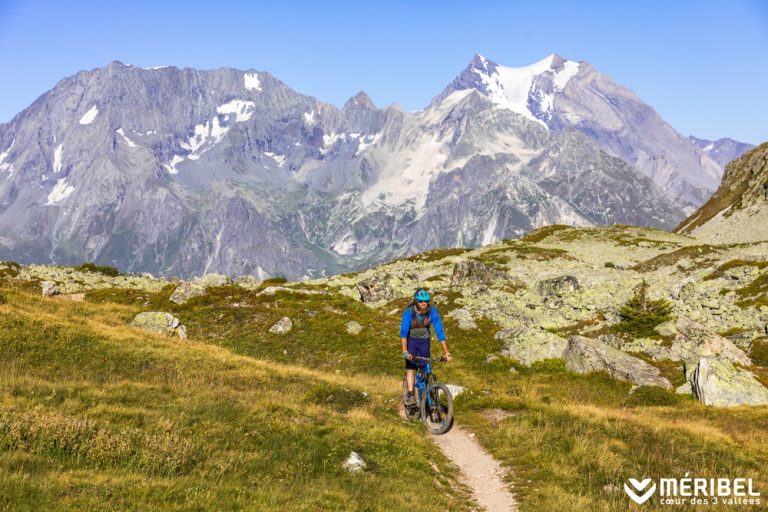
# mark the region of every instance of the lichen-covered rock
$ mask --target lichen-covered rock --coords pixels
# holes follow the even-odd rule
[[[574,292],[580,289],[580,283],[576,277],[569,275],[566,275],[540,281],[537,284],[537,290],[539,294],[545,297],[556,296],[560,296],[565,294]]]
[[[121,274],[116,276],[107,275],[99,272],[77,270],[71,267],[61,267],[49,265],[33,265],[13,267],[16,273],[15,278],[21,280],[35,280],[55,282],[59,295],[81,293],[86,291],[107,288],[124,288],[135,289],[150,292],[157,292],[170,281],[139,275],[125,275]]]
[[[223,286],[231,283],[231,279],[227,276],[216,274],[207,274],[189,281],[182,282],[174,291],[169,300],[177,304],[183,304],[193,297],[204,295],[207,288],[217,286]]]
[[[710,357],[700,357],[691,371],[689,381],[695,397],[705,405],[718,406],[757,405],[768,405],[768,389],[757,381],[752,373],[745,369],[737,368],[728,360]]]
[[[357,283],[357,288],[359,292],[361,301],[366,303],[377,302],[383,300],[391,300],[395,295],[389,283],[389,275],[382,272],[374,274],[366,279]]]
[[[479,261],[469,259],[459,261],[454,264],[453,271],[451,278],[451,286],[461,286],[481,284],[487,286],[489,286],[502,280],[507,280],[508,276],[505,272],[485,264]]]
[[[677,320],[676,325],[677,334],[669,353],[670,360],[686,360],[699,357],[715,357],[748,366],[752,364],[748,355],[729,340],[702,325],[681,315]]]
[[[291,330],[293,325],[291,319],[288,317],[282,317],[279,321],[274,324],[269,330],[270,333],[283,334],[287,333]]]
[[[605,371],[615,378],[633,383],[638,386],[658,386],[668,389],[672,387],[670,382],[662,376],[657,368],[640,359],[613,348],[599,341],[574,335],[569,337],[565,355],[566,369],[578,373],[587,373],[597,371]]]
[[[277,292],[282,292],[313,295],[314,294],[324,294],[327,292],[320,290],[311,290],[291,288],[283,286],[268,286],[258,293],[258,295],[273,295]]]
[[[362,329],[362,326],[357,322],[353,320],[354,321],[349,321],[346,325],[346,329],[347,333],[351,334],[356,335],[360,333]]]
[[[658,325],[653,328],[659,335],[664,336],[675,336],[677,333],[676,322],[673,320],[669,320]]]
[[[563,359],[567,343],[566,339],[544,330],[527,326],[521,326],[517,328],[513,327],[503,329],[494,335],[496,339],[501,339],[504,343],[504,354],[526,365],[530,365],[535,362],[555,358]]]
[[[255,276],[249,275],[244,275],[236,278],[235,283],[236,285],[246,289],[251,290],[257,289],[260,285],[262,281],[261,279]]]
[[[42,295],[45,296],[53,296],[58,294],[59,290],[56,282],[50,281],[41,281]]]
[[[186,328],[181,324],[180,320],[169,313],[165,312],[144,312],[136,315],[131,323],[132,326],[141,329],[171,336],[175,335],[186,340]]]
[[[464,330],[474,330],[478,328],[477,324],[474,319],[471,313],[467,309],[463,308],[459,308],[451,311],[445,315],[448,317],[453,318],[457,322],[459,329]]]

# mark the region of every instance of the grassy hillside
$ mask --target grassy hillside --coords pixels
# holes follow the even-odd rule
[[[325,292],[311,295],[282,291],[269,295],[246,289],[234,285],[215,288],[181,306],[168,302],[173,286],[154,292],[110,288],[87,292],[83,303],[39,298],[39,284],[0,279],[5,304],[0,305],[0,401],[0,510],[130,509],[177,510],[265,509],[308,510],[463,510],[473,507],[466,490],[419,424],[406,422],[398,416],[402,363],[398,338],[399,312],[409,301],[404,296],[371,308],[350,296],[343,283],[359,276],[347,275],[321,282],[294,284],[293,288]],[[399,263],[432,265],[443,301],[439,304],[455,361],[435,368],[442,380],[469,388],[455,401],[457,422],[476,433],[478,441],[511,470],[509,481],[523,511],[626,510],[629,502],[621,487],[628,478],[696,476],[754,478],[758,489],[768,494],[768,411],[765,407],[716,409],[660,388],[640,388],[630,395],[630,385],[602,374],[576,375],[565,370],[562,360],[547,360],[526,368],[505,357],[487,358],[503,346],[494,336],[501,326],[487,318],[477,318],[478,330],[464,331],[445,313],[473,300],[470,289],[446,287],[446,268],[456,252],[435,252]],[[617,287],[646,275],[655,286],[672,269],[709,275],[721,265],[691,240],[653,233],[639,238],[626,235],[621,227],[601,231],[554,229],[534,234],[520,245],[507,243],[470,255],[506,268],[591,264],[592,272],[617,274]],[[145,334],[127,326],[137,312],[167,310],[185,323],[190,341]],[[351,450],[357,450],[370,465],[362,475],[350,475],[340,465]],[[682,363],[647,359],[677,386],[682,382]],[[562,336],[595,324],[605,311],[583,311],[594,318],[552,328]],[[292,318],[294,328],[285,336],[266,332],[283,315]],[[345,325],[352,319],[363,325],[360,335],[348,334]],[[531,290],[514,288],[505,293],[529,300]],[[768,384],[766,367],[755,368],[758,378]],[[567,253],[551,240],[573,241]],[[680,253],[683,242],[694,248],[694,255]],[[604,264],[623,261],[624,271]],[[595,250],[586,237],[599,237]],[[649,502],[643,509],[663,509]],[[651,261],[638,270],[631,265]],[[589,257],[597,250],[603,259]]]

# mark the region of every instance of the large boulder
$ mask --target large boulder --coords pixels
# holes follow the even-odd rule
[[[394,292],[389,283],[389,275],[383,272],[379,272],[356,284],[360,295],[361,301],[365,303],[377,302],[383,300],[390,300],[395,297]]]
[[[509,280],[509,276],[504,271],[500,270],[476,260],[469,259],[459,261],[454,264],[453,272],[451,278],[451,286],[475,285],[479,284],[489,286],[500,281],[505,281]]]
[[[504,345],[503,353],[509,357],[517,360],[523,364],[530,365],[535,362],[555,358],[563,359],[568,340],[542,329],[523,325],[522,326],[505,328],[495,334],[495,338],[503,341]]]
[[[735,367],[730,361],[724,359],[709,357],[702,357],[686,362],[686,370],[691,388],[695,397],[705,405],[720,406],[759,405],[768,405],[768,389],[759,382],[749,370]]]
[[[144,312],[136,315],[131,323],[133,327],[170,336],[177,336],[186,340],[186,329],[179,319],[175,317],[171,314],[166,312]]]
[[[684,361],[701,357],[715,357],[746,366],[751,366],[752,362],[747,354],[728,339],[719,335],[701,324],[682,316],[677,319],[676,325],[677,333],[669,353],[669,359]]]
[[[169,300],[177,304],[184,304],[191,298],[204,295],[207,288],[217,286],[223,286],[231,283],[231,279],[227,276],[216,274],[207,274],[198,278],[183,282],[175,289]]]
[[[599,341],[575,335],[569,337],[565,355],[566,369],[578,373],[587,373],[597,371],[605,371],[615,378],[633,383],[638,386],[658,386],[668,389],[672,387],[670,382],[662,375],[658,369],[642,360],[611,347]]]
[[[569,275],[566,275],[540,281],[537,284],[537,290],[539,294],[545,297],[556,296],[560,296],[577,291],[581,288],[578,280],[576,277]]]

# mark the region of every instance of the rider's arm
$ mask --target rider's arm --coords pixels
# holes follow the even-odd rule
[[[412,315],[410,309],[406,309],[404,313],[401,321],[400,334],[402,349],[403,353],[407,351],[407,338],[411,323],[412,319]]]
[[[435,307],[430,309],[430,320],[435,330],[435,334],[440,342],[445,354],[450,357],[450,352],[447,346],[446,338],[442,324],[441,318]]]

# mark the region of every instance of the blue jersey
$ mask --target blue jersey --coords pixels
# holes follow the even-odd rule
[[[438,339],[440,342],[445,341],[445,335],[442,324],[440,315],[437,311],[437,309],[430,305],[428,314],[431,323],[430,327],[433,326]],[[410,306],[404,312],[401,323],[400,336],[402,338],[407,338],[413,321],[413,314]],[[425,315],[421,315],[417,313],[420,325]]]

